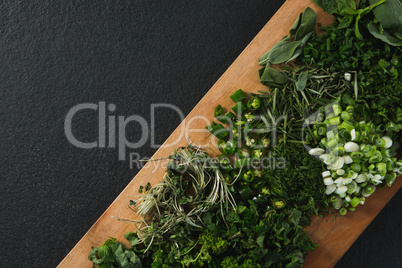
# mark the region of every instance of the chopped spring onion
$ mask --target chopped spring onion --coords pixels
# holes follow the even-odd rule
[[[330,185],[334,183],[334,182],[331,177],[328,177],[323,179],[324,183],[324,185]]]
[[[352,75],[350,73],[346,72],[344,74],[344,79],[347,81],[351,81],[351,79]]]
[[[356,130],[354,129],[352,129],[350,133],[351,135],[351,139],[352,141],[356,140]]]
[[[330,184],[332,185],[327,185],[325,193],[327,195],[329,195],[335,191],[336,189],[337,188],[335,184]]]
[[[340,176],[344,175],[345,174],[345,170],[343,169],[338,169],[337,171],[336,169],[336,174]]]
[[[354,193],[355,192],[357,187],[357,183],[354,181],[353,181],[347,185],[347,193],[350,194]],[[349,199],[348,203],[350,201]]]
[[[384,148],[387,149],[391,147],[393,143],[390,137],[386,136],[384,136],[382,138],[385,142],[385,144]]]
[[[352,182],[353,179],[351,178],[344,178],[342,183],[344,184],[342,185],[347,185]]]
[[[336,194],[341,194],[346,193],[347,189],[348,189],[347,187],[343,185],[343,186],[338,187],[335,191]]]
[[[360,172],[361,168],[361,165],[358,163],[352,163],[351,167],[350,165],[351,170],[353,170],[355,172]]]
[[[363,189],[362,194],[363,197],[367,197],[374,193],[374,192],[376,188],[374,185],[369,185],[367,186]]]
[[[335,184],[340,186],[343,185],[344,185],[343,182],[343,177],[341,177],[337,178],[334,182]]]
[[[367,177],[363,174],[359,174],[356,179],[355,181],[358,183],[362,183],[366,181]]]
[[[347,164],[349,164],[353,162],[353,158],[352,160],[351,156],[347,155],[342,156],[343,160],[344,158],[344,163]]]
[[[358,144],[354,142],[347,142],[344,146],[346,152],[359,152],[360,149]]]
[[[375,145],[378,147],[385,147],[386,143],[386,141],[384,139],[380,138],[375,140]]]
[[[330,176],[331,175],[330,171],[325,171],[322,173],[322,177],[325,178]]]
[[[341,197],[337,196],[332,196],[330,200],[332,203],[332,204],[336,210],[339,210],[340,209],[342,205],[342,201]]]
[[[354,197],[350,202],[350,203],[352,207],[356,207],[360,202],[360,198],[356,197]]]
[[[380,184],[382,182],[383,176],[379,175],[380,174],[376,174],[372,179],[372,182],[375,184]]]
[[[312,155],[317,156],[322,155],[325,151],[324,149],[320,148],[314,148],[310,150],[309,149],[309,154]]]
[[[328,167],[333,170],[341,169],[343,166],[345,161],[344,160],[342,157],[337,157],[334,162],[330,165]]]
[[[339,211],[339,214],[343,216],[347,214],[347,209],[343,207],[343,209],[342,207]]]
[[[347,177],[351,179],[355,179],[358,175],[359,174],[353,171],[354,170],[349,170],[347,174]]]

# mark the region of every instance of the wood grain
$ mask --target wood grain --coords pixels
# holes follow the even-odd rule
[[[214,108],[219,104],[226,108],[233,105],[229,97],[233,92],[240,88],[248,92],[253,92],[266,88],[258,82],[258,58],[267,51],[286,34],[298,15],[309,5],[316,11],[319,23],[326,25],[331,24],[331,19],[311,1],[297,0],[287,0],[284,4],[228,69],[165,142],[152,158],[155,159],[167,157],[176,147],[190,143],[201,145],[209,150],[212,154],[216,153],[216,139],[205,130],[205,126],[212,120]],[[315,251],[308,254],[306,262],[306,267],[333,267],[340,258],[402,185],[402,180],[397,180],[393,187],[379,190],[368,199],[366,205],[359,207],[355,213],[350,213],[345,217],[338,218],[334,223],[333,216],[328,215],[323,218],[314,217],[307,231],[315,243],[321,244]],[[128,203],[140,186],[145,184],[149,181],[153,185],[161,181],[165,170],[166,160],[147,163],[110,206],[81,239],[59,265],[58,267],[91,267],[92,263],[87,259],[92,246],[98,246],[111,236],[116,237],[120,242],[124,242],[126,247],[130,245],[124,239],[124,233],[134,230],[134,226],[129,224],[118,221],[111,216],[117,216],[122,218],[137,219],[136,215],[128,207]]]

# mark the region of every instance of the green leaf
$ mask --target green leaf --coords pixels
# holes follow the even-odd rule
[[[104,260],[97,258],[98,247],[96,247],[92,249],[90,253],[89,260],[90,260],[95,264],[100,264],[104,263]]]
[[[296,89],[299,91],[303,91],[305,88],[307,84],[308,72],[309,71],[305,71],[303,72],[302,72],[299,76],[297,81],[295,85],[296,85]]]
[[[267,261],[266,263],[269,268],[271,265],[276,263],[282,259],[281,255],[277,254],[279,253],[274,252],[270,252],[267,257]]]
[[[337,13],[343,16],[351,15],[355,15],[357,14],[356,9],[356,5],[354,1],[355,0],[339,0],[335,1],[338,2],[338,9]]]
[[[367,25],[369,32],[375,37],[393,46],[402,46],[402,39],[394,36],[389,32],[381,29],[380,25],[379,24],[375,24],[371,22]]]
[[[242,212],[246,210],[247,207],[245,206],[240,206],[240,205],[236,207],[236,209],[237,213],[241,214]]]
[[[138,237],[137,233],[129,232],[125,234],[124,233],[124,237],[129,241],[132,246],[133,246],[137,245],[141,243],[141,239]]]
[[[388,71],[387,70],[391,64],[385,60],[382,59],[378,61],[378,63],[383,70],[384,68],[384,71]]]
[[[317,5],[323,9],[326,13],[331,14],[335,13],[336,12],[338,8],[337,1],[319,0],[313,0]]]
[[[316,20],[316,14],[312,8],[308,7],[307,7],[302,14],[301,22],[295,34],[295,40],[297,41],[302,39],[308,34],[312,32],[315,32]]]
[[[307,43],[309,39],[313,33],[313,32],[308,33],[310,34],[305,35],[303,39],[300,42],[300,44],[296,49],[293,54],[286,62],[287,63],[297,58],[303,51],[305,44],[307,44]]]
[[[289,217],[289,221],[295,225],[295,226],[299,225],[301,216],[302,216],[302,214],[299,210],[293,209],[290,216]]]
[[[100,246],[98,250],[98,254],[99,258],[105,261],[106,262],[113,262],[115,261],[113,249],[110,245],[103,244],[105,245]]]
[[[264,247],[264,243],[265,235],[261,235],[257,237],[256,242],[262,249]]]
[[[273,68],[267,65],[264,69],[262,74],[261,75],[260,79],[261,83],[268,83],[283,84],[287,82],[288,81],[288,77],[284,73]]]
[[[271,52],[270,57],[270,63],[275,64],[280,64],[285,62],[289,60],[293,55],[298,46],[301,44],[301,41],[293,41],[295,42],[288,43],[276,48],[276,49]]]
[[[344,16],[339,23],[338,27],[336,28],[341,29],[349,27],[349,25],[353,22],[354,16],[353,16],[347,15],[349,16]]]
[[[311,35],[315,32],[316,18],[316,14],[312,8],[307,7],[298,17],[290,29],[289,32],[292,37],[294,36],[294,40],[292,43],[290,35],[283,38],[259,59],[259,64],[262,65],[270,63],[275,64],[280,64],[286,62],[286,63],[294,59],[302,53],[304,47]]]
[[[126,256],[130,261],[133,265],[134,268],[142,268],[142,264],[141,260],[133,251],[129,250],[125,250],[125,254]]]
[[[384,29],[395,29],[402,26],[402,1],[400,0],[386,0],[385,2],[376,7],[375,7],[373,11],[376,18],[381,24]],[[370,4],[372,5],[376,4],[382,0],[370,0]]]
[[[291,39],[288,35],[284,37],[270,49],[270,50],[260,57],[259,62],[260,65],[264,65],[270,62],[270,56],[272,52],[273,51],[279,47],[283,46],[284,45],[289,43]]]
[[[129,261],[124,252],[121,244],[120,243],[117,245],[117,249],[115,251],[116,260],[118,264],[122,267],[125,267],[129,265]]]
[[[360,14],[356,16],[355,27],[355,34],[358,39],[362,39],[362,36],[359,30],[358,22],[359,22],[361,16],[360,15]]]
[[[291,27],[289,31],[289,32],[292,37],[295,36],[297,30],[300,26],[301,21],[302,19],[303,13],[300,13],[293,25]]]
[[[329,14],[335,14],[335,13],[343,16],[348,15],[356,15],[356,5],[354,1],[352,0],[313,0],[316,4],[322,8],[326,12]]]

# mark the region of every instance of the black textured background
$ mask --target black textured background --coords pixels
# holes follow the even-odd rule
[[[187,115],[190,111],[272,16],[284,1],[251,0],[245,1],[148,1],[143,0],[123,1],[57,1],[34,0],[30,1],[1,1],[0,8],[0,198],[1,219],[0,224],[0,267],[55,267],[72,248],[136,174],[138,169],[130,169],[128,161],[118,161],[117,148],[79,149],[70,144],[64,135],[64,120],[67,113],[73,106],[84,102],[115,104],[117,108],[113,115],[139,115],[149,120],[151,103],[165,102],[177,106]],[[401,267],[401,192],[399,192],[374,221],[341,260],[336,267]],[[97,115],[95,111],[85,111],[74,117],[73,134],[83,141],[97,140]],[[174,112],[157,113],[156,142],[162,143],[181,121]],[[145,157],[151,157],[155,150],[148,144],[137,150],[129,150]],[[140,131],[132,124],[126,137],[132,141],[139,140]]]

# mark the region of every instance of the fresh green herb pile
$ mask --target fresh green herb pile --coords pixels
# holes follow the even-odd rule
[[[214,159],[204,151],[191,145],[174,151],[162,182],[154,187],[149,184],[140,187],[138,199],[130,201],[130,206],[144,219],[136,221],[127,219],[119,220],[135,224],[138,229],[125,235],[132,248],[126,249],[112,237],[103,246],[93,248],[89,257],[96,267],[298,267],[303,265],[307,251],[313,250],[316,246],[307,236],[302,226],[309,225],[312,215],[320,215],[326,211],[337,211],[344,216],[349,208],[351,212],[378,188],[392,185],[398,174],[402,174],[402,161],[395,157],[400,145],[402,125],[402,84],[400,80],[402,33],[402,4],[400,0],[337,0],[333,1],[313,0],[328,13],[334,15],[334,24],[323,29],[323,35],[315,35],[316,14],[310,7],[300,14],[287,35],[259,59],[259,64],[264,66],[259,70],[260,82],[270,88],[255,94],[247,94],[240,89],[230,96],[234,104],[230,111],[220,105],[216,107],[214,115],[216,120],[206,127],[218,140],[217,145],[221,155]]]
[[[326,1],[314,0],[317,4],[330,14],[334,14],[334,23],[328,27],[323,27],[324,33],[318,36],[314,33],[305,46],[302,54],[298,57],[299,65],[310,64],[336,72],[348,72],[355,77],[349,87],[348,94],[355,97],[357,104],[354,108],[362,111],[360,113],[367,122],[371,120],[378,124],[385,124],[389,123],[393,125],[400,122],[400,104],[402,100],[402,84],[399,77],[402,72],[402,64],[400,60],[402,56],[402,20],[400,14],[402,14],[402,2],[398,0],[377,1],[360,0],[356,5],[354,1]],[[382,25],[382,36],[394,36],[390,39],[381,38],[372,31],[369,25]],[[383,3],[374,9],[379,3]],[[399,112],[395,113],[395,108]]]
[[[218,147],[221,153],[219,158],[225,179],[229,184],[233,184],[242,200],[246,201],[252,198],[258,204],[262,206],[271,206],[276,209],[287,207],[301,211],[303,215],[318,214],[318,207],[325,209],[328,205],[325,193],[325,187],[322,183],[321,175],[324,166],[321,161],[308,154],[301,139],[301,135],[296,136],[292,133],[300,133],[304,123],[303,114],[298,112],[303,108],[292,104],[298,95],[289,96],[287,91],[275,89],[272,95],[267,93],[255,94],[247,101],[247,95],[240,89],[232,95],[231,99],[236,102],[232,109],[236,113],[228,112],[223,115],[223,108],[218,106],[215,113],[215,117],[222,122],[227,122],[227,129],[221,124],[212,123],[208,128],[213,134],[220,138],[218,142]],[[289,88],[294,87],[295,82],[289,81]],[[304,99],[301,94],[298,101],[302,102]],[[292,129],[299,123],[299,129]],[[293,123],[296,117],[300,122]],[[323,78],[333,79],[330,75]],[[226,121],[230,114],[230,121]],[[240,105],[243,109],[237,110]],[[283,119],[278,119],[281,115]]]
[[[267,198],[258,200],[254,199],[241,200],[236,204],[232,203],[235,207],[225,207],[220,204],[220,196],[226,196],[221,192],[228,190],[227,195],[236,194],[238,188],[225,182],[216,163],[202,151],[191,146],[187,148],[181,148],[172,155],[168,170],[162,183],[152,187],[136,202],[130,202],[140,212],[152,217],[151,223],[145,223],[137,233],[128,232],[125,236],[133,247],[126,249],[113,238],[106,241],[104,245],[93,249],[90,254],[90,260],[99,267],[266,267],[273,265],[280,267],[298,267],[303,264],[307,250],[312,250],[316,247],[308,238],[302,226],[309,223],[309,218],[298,209],[276,208],[269,207],[272,202]],[[219,197],[214,200],[215,190],[219,190]],[[221,183],[229,188],[218,188]],[[221,204],[230,204],[227,200]]]
[[[316,138],[321,140],[319,146],[310,150],[310,154],[317,156],[327,165],[326,171],[322,173],[323,181],[326,186],[326,194],[331,196],[331,201],[335,209],[339,210],[341,215],[346,214],[348,207],[352,212],[358,204],[364,204],[365,199],[373,193],[377,187],[381,187],[386,185],[391,186],[398,174],[402,174],[402,162],[395,157],[400,145],[396,140],[399,131],[399,127],[391,127],[369,121],[359,120],[362,116],[359,110],[354,109],[355,101],[349,96],[345,94],[342,99],[326,107],[324,120],[321,122],[317,121],[313,122]]]

